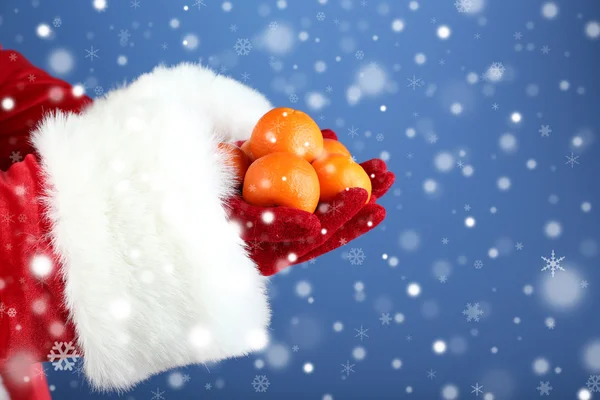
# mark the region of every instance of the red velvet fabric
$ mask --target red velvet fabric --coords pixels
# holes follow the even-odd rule
[[[258,207],[246,203],[240,195],[231,198],[228,203],[230,218],[239,224],[242,237],[248,244],[249,251],[264,276],[270,276],[289,266],[308,261],[348,243],[377,226],[385,217],[385,209],[376,203],[377,199],[384,195],[394,182],[394,174],[387,169],[386,163],[379,159],[374,159],[360,164],[371,178],[372,186],[372,195],[367,205],[367,192],[360,188],[352,188],[339,194],[334,200],[328,203],[320,203],[314,214],[287,207]],[[326,129],[322,131],[324,138],[338,140],[337,135],[332,130]],[[270,213],[269,218],[262,218],[266,213]],[[241,146],[243,141],[235,144]]]
[[[12,400],[50,400],[47,383],[41,362],[46,361],[54,342],[75,342],[74,326],[67,322],[67,313],[63,306],[63,283],[58,270],[58,264],[47,237],[48,227],[42,216],[43,211],[38,200],[42,186],[40,170],[29,141],[29,132],[47,111],[57,109],[76,112],[91,101],[87,96],[73,96],[71,87],[68,83],[51,77],[45,72],[35,67],[17,51],[0,49],[0,326],[0,374]]]

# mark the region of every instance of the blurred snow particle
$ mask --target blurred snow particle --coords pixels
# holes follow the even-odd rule
[[[170,27],[174,29],[175,29],[179,28],[180,24],[180,21],[176,18],[172,18],[169,23]]]
[[[494,248],[490,248],[488,251],[488,256],[493,259],[497,258],[499,254],[499,253],[498,249]]]
[[[547,237],[553,239],[560,237],[562,233],[562,228],[561,224],[557,221],[548,221],[545,226],[544,228],[544,232]]]
[[[471,177],[472,176],[474,172],[474,168],[472,165],[468,164],[462,168],[462,170],[463,176],[467,177]]]
[[[500,137],[499,141],[499,145],[502,150],[507,153],[514,153],[517,149],[517,140],[515,136],[513,134],[509,133],[505,133]]]
[[[445,40],[449,38],[451,34],[451,31],[449,27],[445,25],[440,25],[437,30],[437,34],[440,39]]]
[[[307,281],[303,280],[303,281],[298,282],[296,286],[296,293],[299,297],[303,298],[307,297],[311,294],[312,290],[311,284]]]
[[[287,365],[290,359],[290,354],[288,349],[284,346],[280,344],[274,344],[267,349],[265,358],[270,367],[277,369],[283,368]]]
[[[183,385],[185,381],[183,376],[180,372],[176,371],[178,372],[173,372],[168,375],[168,384],[171,389],[179,389],[184,386]]]
[[[497,185],[500,190],[504,191],[508,190],[511,186],[511,182],[509,178],[507,177],[500,177],[497,181]]]
[[[326,63],[324,62],[325,61],[319,60],[315,62],[314,67],[316,72],[318,73],[322,73],[326,71],[327,67]]]
[[[222,7],[223,11],[228,12],[230,12],[231,11],[233,7],[231,2],[230,1],[226,1],[222,3]]]
[[[432,179],[428,179],[424,181],[423,186],[424,191],[428,194],[432,194],[436,193],[438,189],[438,185],[436,181]]]
[[[581,277],[572,269],[566,269],[566,271],[560,271],[560,277],[552,277],[551,274],[544,274],[541,293],[547,304],[554,308],[562,310],[570,309],[578,305],[583,295],[583,290],[581,287]]]
[[[258,41],[258,45],[265,48],[269,52],[275,54],[284,54],[289,52],[292,48],[295,38],[295,34],[289,26],[281,23],[276,30],[268,28],[261,34]]]
[[[409,4],[409,9],[413,11],[415,11],[419,8],[419,4],[418,2],[413,0]]]
[[[533,294],[534,290],[533,286],[531,285],[525,285],[523,289],[524,294],[529,296]]]
[[[584,348],[583,353],[584,362],[586,367],[590,372],[595,373],[600,373],[600,339],[596,339],[590,343]]]
[[[49,25],[43,23],[39,25],[38,26],[36,30],[37,35],[41,38],[48,38],[51,36],[52,32],[52,31]]]
[[[437,340],[433,343],[432,347],[433,351],[437,354],[442,354],[446,352],[447,346],[444,340]]]
[[[456,385],[445,385],[442,389],[442,396],[444,400],[453,400],[458,399],[459,391]]]
[[[308,32],[304,31],[301,31],[298,36],[299,40],[303,42],[307,40],[308,40],[309,36]]]
[[[547,374],[550,369],[550,363],[544,358],[538,357],[540,358],[535,359],[532,366],[534,373],[541,376]]]
[[[336,321],[333,325],[333,328],[335,332],[341,332],[343,329],[343,325],[340,321]]]
[[[421,53],[417,53],[415,56],[415,63],[419,65],[421,65],[425,63],[426,62],[426,58],[425,54]]]
[[[107,4],[106,0],[93,0],[93,6],[96,10],[101,11],[105,10],[107,6]]]
[[[511,121],[514,123],[520,123],[522,120],[522,115],[518,112],[513,112],[511,115]]]
[[[316,92],[310,92],[306,94],[306,102],[310,110],[315,111],[319,111],[330,103],[329,99],[325,97],[322,93]]]
[[[469,84],[475,84],[479,82],[479,78],[478,74],[474,72],[470,72],[467,76],[466,79]]]
[[[529,159],[526,163],[527,168],[531,170],[535,169],[537,167],[537,163],[536,160],[532,159]]]
[[[356,105],[362,96],[362,92],[360,88],[356,85],[352,85],[347,89],[346,94],[346,98],[349,105]]]
[[[410,283],[407,287],[407,292],[410,297],[417,297],[419,296],[421,292],[421,288],[419,284],[417,283]]]
[[[448,172],[452,170],[455,164],[454,156],[448,152],[439,152],[435,157],[434,163],[437,170],[441,172]]]
[[[8,111],[12,110],[14,108],[15,104],[15,100],[9,97],[5,97],[7,98],[3,98],[1,104],[3,110]]]
[[[401,19],[394,19],[392,23],[392,30],[395,32],[400,32],[404,30],[404,25],[405,27],[404,21]]]
[[[387,76],[384,70],[378,64],[369,64],[369,65],[360,69],[357,75],[357,83],[364,94],[373,96],[381,93],[385,88],[387,81]]]
[[[555,19],[558,14],[559,9],[558,8],[557,4],[554,2],[546,2],[542,7],[541,12],[543,17],[547,19]]]
[[[465,226],[469,228],[473,228],[475,226],[476,222],[475,218],[470,216],[465,219]]]
[[[592,207],[591,203],[586,201],[581,204],[581,210],[584,212],[590,212],[592,208]]]
[[[120,66],[125,66],[127,64],[128,60],[126,56],[124,55],[119,55],[117,59],[117,64]]]
[[[408,251],[415,251],[419,247],[420,243],[420,238],[419,234],[415,231],[411,230],[407,230],[400,234],[399,241],[400,246],[403,250]]]
[[[395,369],[400,369],[402,366],[402,361],[400,359],[396,358],[392,360],[392,367]]]
[[[600,36],[600,22],[596,21],[591,21],[586,24],[585,28],[585,32],[588,38],[593,39],[598,39]]]
[[[353,358],[359,361],[363,360],[366,356],[366,351],[364,347],[360,346],[357,347],[352,350],[352,354]]]
[[[494,62],[488,69],[485,75],[487,80],[494,82],[501,80],[506,70],[504,66],[501,62]]]
[[[74,66],[74,58],[72,54],[68,50],[64,49],[57,49],[50,54],[48,62],[51,72],[59,75],[63,75],[67,74],[71,72]]]
[[[577,396],[578,396],[578,400],[591,400],[592,396],[590,390],[586,389],[587,388],[583,388],[579,390]]]
[[[414,138],[416,135],[416,130],[413,128],[407,128],[405,132],[406,136],[409,138]]]
[[[285,0],[278,0],[277,3],[277,7],[282,10],[287,8],[287,1]]]
[[[182,43],[185,49],[190,50],[194,50],[198,47],[200,43],[200,39],[194,34],[187,34],[183,39]]]
[[[450,108],[451,113],[455,115],[460,115],[463,111],[463,105],[457,102],[452,104]]]

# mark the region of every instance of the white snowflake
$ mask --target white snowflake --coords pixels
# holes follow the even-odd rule
[[[266,392],[270,384],[269,380],[267,379],[266,375],[256,375],[252,382],[252,385],[256,392],[260,392],[262,393]]]
[[[51,350],[49,355],[47,357],[54,367],[55,370],[67,370],[72,371],[75,364],[80,356],[77,351],[73,345],[73,342],[55,342]]]
[[[55,28],[59,28],[62,24],[62,22],[61,18],[57,17],[53,19],[53,25]]]
[[[592,392],[600,392],[600,375],[590,375],[589,379],[588,379],[586,384],[588,389]]]
[[[126,30],[120,30],[118,37],[119,37],[121,46],[126,46],[131,35],[128,30],[124,29]]]
[[[483,263],[482,260],[475,260],[474,265],[475,268],[477,269],[481,269],[483,267]]]
[[[248,55],[252,49],[252,45],[248,38],[241,38],[236,40],[236,42],[234,46],[235,52],[236,50],[237,55],[244,56]]]
[[[325,19],[325,13],[323,12],[318,12],[316,16],[316,19],[319,21],[324,21]]]
[[[162,395],[166,392],[163,391],[160,391],[160,390],[157,386],[157,390],[155,391],[151,391],[152,396],[151,399],[152,400],[165,400],[165,397]]]
[[[23,158],[23,157],[19,151],[13,151],[9,157],[12,163],[20,162]]]
[[[472,0],[456,0],[454,4],[458,12],[462,13],[466,13],[470,11],[472,8],[473,4]]]
[[[5,313],[8,317],[13,318],[15,317],[17,313],[15,308],[9,307],[11,308],[6,307],[6,306],[4,303],[0,302],[0,319],[4,317],[3,316]]]
[[[466,316],[466,320],[469,322],[473,321],[478,322],[480,321],[480,316],[484,315],[483,314],[483,310],[481,310],[480,305],[479,303],[472,304],[467,302],[466,309],[462,311],[462,314]]]
[[[503,76],[505,72],[505,68],[503,64],[500,62],[494,62],[488,69],[486,73],[484,75],[484,79],[494,81],[499,81]]]
[[[550,391],[554,389],[550,386],[550,385],[549,381],[543,382],[540,381],[540,383],[538,387],[537,388],[538,391],[540,391],[540,396],[545,395],[549,396],[550,395]]]
[[[356,59],[361,60],[363,59],[365,55],[364,51],[360,50],[359,50],[357,51],[356,51],[355,55]]]
[[[557,270],[564,271],[566,270],[560,265],[561,261],[565,259],[565,257],[564,256],[560,258],[557,259],[555,256],[555,252],[553,249],[551,255],[550,259],[547,258],[542,256],[541,258],[546,262],[546,266],[542,268],[541,272],[548,270],[550,270],[552,278],[553,277],[554,277]]]
[[[297,94],[293,93],[291,95],[290,93],[289,100],[290,102],[295,104],[296,103],[298,102],[299,98]]]
[[[356,372],[353,370],[353,366],[354,368],[355,364],[350,364],[348,359],[348,361],[344,364],[341,364],[343,368],[341,372],[342,374],[346,374],[347,377],[348,375],[349,377],[350,373]]]
[[[351,248],[349,253],[348,254],[348,259],[352,265],[362,265],[366,257],[362,249],[360,248]]]
[[[413,89],[413,91],[417,89],[415,88],[419,88],[422,87],[423,83],[422,79],[421,78],[417,78],[414,74],[412,78],[407,78],[407,79],[409,82],[410,83],[406,86]]]
[[[384,135],[380,133],[376,135],[376,139],[378,142],[382,142],[384,139]]]

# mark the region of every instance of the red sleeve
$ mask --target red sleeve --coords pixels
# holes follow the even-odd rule
[[[0,264],[0,366],[5,365],[6,369],[17,372],[16,380],[21,369],[36,361],[48,361],[48,356],[55,342],[74,342],[74,331],[71,324],[66,323],[69,317],[62,297],[64,285],[59,272],[58,261],[52,251],[48,235],[49,227],[43,215],[44,205],[38,200],[42,194],[42,179],[39,165],[33,155],[27,155],[24,161],[15,164],[6,172],[0,171]]]
[[[43,70],[34,66],[22,55],[18,51],[4,49],[0,48],[0,170],[6,171],[13,163],[23,160],[26,155],[32,153],[32,148],[29,142],[29,134],[46,112],[57,109],[68,111],[78,112],[92,101],[89,97],[74,92],[72,87],[69,83],[51,76]]]

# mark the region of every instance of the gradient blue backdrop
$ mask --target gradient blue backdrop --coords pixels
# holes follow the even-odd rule
[[[593,0],[558,0],[549,5],[543,0],[474,0],[456,3],[452,0],[258,0],[106,0],[106,7],[98,0],[0,0],[0,42],[72,83],[81,83],[93,98],[153,68],[157,63],[200,62],[263,91],[275,104],[308,110],[322,127],[333,128],[359,161],[383,156],[397,176],[396,184],[382,201],[389,215],[378,229],[313,263],[295,267],[272,279],[271,294],[273,313],[271,345],[262,353],[213,365],[186,368],[156,376],[120,397],[127,399],[336,399],[530,399],[549,396],[556,399],[600,398],[600,348],[598,243],[600,227],[598,214],[600,159],[596,141],[600,124],[598,63],[600,4]],[[55,399],[94,399],[119,397],[91,392],[80,373],[55,370],[45,364]],[[563,259],[554,279],[542,268],[553,250]],[[479,302],[480,321],[469,320],[462,310]],[[445,41],[436,34],[441,25],[448,25],[451,35]],[[437,339],[446,343],[446,351],[439,355],[431,348]],[[412,282],[420,286],[419,296],[410,296],[406,289]],[[355,93],[363,94],[356,105],[350,104]],[[474,227],[465,226],[467,217],[474,217]],[[252,46],[239,48],[247,39]],[[356,335],[362,327],[367,336]]]

